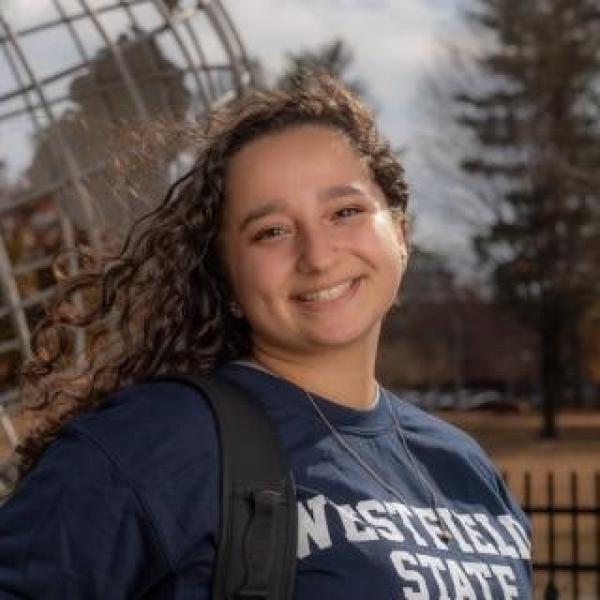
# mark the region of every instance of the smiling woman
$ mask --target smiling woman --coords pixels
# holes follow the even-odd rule
[[[274,426],[296,487],[298,544],[293,598],[379,598],[528,598],[530,586],[528,523],[479,447],[465,435],[402,401],[377,383],[374,370],[381,323],[397,295],[407,258],[405,218],[407,192],[401,165],[378,133],[370,112],[337,83],[322,75],[289,92],[257,93],[210,116],[198,142],[198,158],[191,171],[174,185],[161,205],[135,224],[121,252],[67,281],[34,339],[33,356],[25,371],[26,392],[46,418],[21,450],[23,476],[14,494],[0,512],[0,590],[2,598],[222,598],[213,588],[221,516],[219,447],[214,419],[205,396],[181,383],[149,380],[156,374],[177,371],[204,373],[244,388]],[[97,337],[84,361],[64,354],[74,326],[93,327]],[[74,293],[97,301],[85,306],[72,301]]]

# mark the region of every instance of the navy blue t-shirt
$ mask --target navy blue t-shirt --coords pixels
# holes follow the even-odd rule
[[[301,389],[275,376],[242,364],[229,364],[218,371],[252,391],[272,419],[291,463],[298,491],[298,561],[294,596],[297,600],[484,599],[531,598],[529,524],[478,445],[467,435],[383,390],[377,404],[371,410],[359,411],[316,397],[319,407],[345,440],[396,492],[392,494],[376,481],[332,435]],[[155,599],[209,599],[219,520],[219,464],[214,423],[209,407],[196,391],[180,383],[158,382],[129,387],[113,395],[101,409],[78,417],[68,425],[0,512],[0,598],[81,599]],[[452,537],[447,543],[440,537],[429,486],[435,489],[439,514]],[[413,464],[394,427],[390,411],[394,410],[417,466]]]

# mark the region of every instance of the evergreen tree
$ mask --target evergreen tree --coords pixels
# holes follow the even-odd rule
[[[342,39],[335,39],[314,50],[309,49],[287,54],[287,63],[282,74],[278,79],[277,86],[284,89],[288,88],[297,82],[301,82],[305,77],[317,71],[325,71],[335,78],[343,82],[346,87],[356,94],[363,97],[367,96],[365,84],[360,79],[354,78],[349,78],[347,72],[354,59],[351,47]]]
[[[539,334],[541,387],[544,416],[543,437],[556,436],[555,411],[572,381],[581,381],[581,333],[578,325],[598,295],[600,276],[600,177],[597,170],[600,160],[600,6],[596,0],[476,0],[468,18],[474,23],[484,44],[477,65],[479,76],[477,88],[464,89],[455,96],[459,122],[473,134],[477,152],[463,157],[462,168],[477,181],[485,181],[494,203],[494,220],[488,230],[474,241],[481,260],[492,267],[496,296],[513,309]]]

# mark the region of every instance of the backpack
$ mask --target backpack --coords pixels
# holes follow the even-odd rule
[[[205,396],[214,415],[219,442],[221,475],[221,521],[213,583],[212,600],[239,600],[246,599],[291,600],[295,577],[297,534],[297,514],[295,488],[292,476],[272,423],[258,404],[247,391],[231,381],[210,376],[174,373],[158,377],[159,380],[178,381],[194,388]]]

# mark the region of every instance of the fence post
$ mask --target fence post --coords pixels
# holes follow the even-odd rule
[[[550,580],[547,585],[544,595],[544,600],[559,600],[559,594],[558,590],[555,585],[553,580]]]
[[[555,481],[553,472],[547,473],[547,494],[548,538],[548,549],[549,577],[550,579],[546,588],[545,596],[545,600],[555,600],[558,596],[558,591],[555,584],[555,493]]]
[[[571,513],[571,532],[572,554],[573,571],[572,572],[572,584],[573,596],[575,599],[579,598],[579,533],[578,510],[578,480],[576,472],[570,472],[570,479]]]
[[[600,510],[596,510],[595,516],[596,540],[596,564],[600,566]],[[596,509],[600,508],[600,472],[595,472],[595,503]],[[600,568],[596,573],[596,596],[600,599]]]

